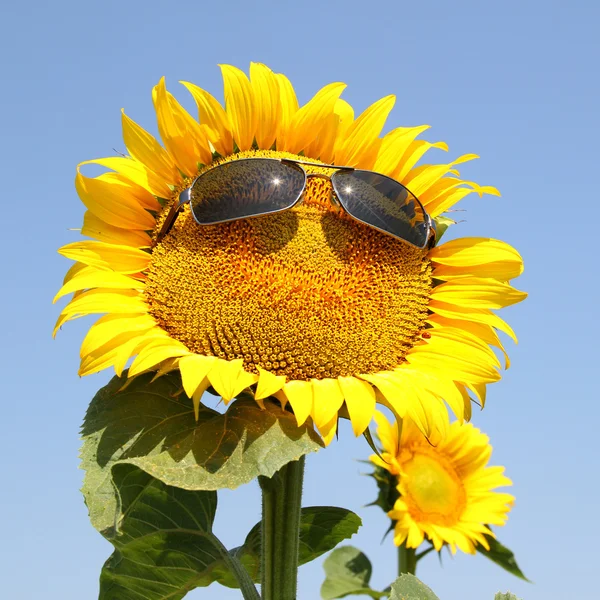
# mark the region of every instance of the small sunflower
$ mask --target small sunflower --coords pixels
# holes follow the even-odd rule
[[[446,164],[416,164],[430,148],[448,149],[444,143],[416,139],[428,126],[397,128],[379,137],[395,97],[380,99],[355,118],[352,107],[339,97],[345,86],[338,82],[326,86],[301,108],[289,79],[253,62],[249,78],[237,68],[223,65],[225,108],[209,93],[190,83],[183,83],[198,105],[199,119],[192,118],[166,89],[164,77],[152,91],[161,142],[122,112],[123,139],[128,155],[81,162],[74,183],[86,210],[81,234],[93,239],[67,244],[58,251],[74,262],[57,297],[74,294],[59,316],[56,329],[73,318],[102,313],[81,344],[81,376],[112,366],[120,375],[131,360],[129,378],[146,371],[180,370],[184,389],[197,407],[205,390],[211,386],[227,402],[248,387],[258,402],[271,395],[290,405],[300,425],[310,416],[327,442],[335,435],[339,413],[348,415],[358,436],[370,423],[377,401],[388,406],[400,417],[410,416],[427,436],[442,431],[447,420],[446,402],[460,420],[470,417],[470,395],[484,402],[486,384],[500,379],[499,362],[490,346],[503,349],[496,330],[515,338],[511,329],[493,310],[521,301],[526,295],[507,283],[523,271],[522,259],[510,245],[490,238],[463,238],[429,249],[419,249],[347,217],[331,204],[331,181],[311,176],[301,205],[277,214],[200,227],[186,207],[166,237],[156,237],[179,193],[198,176],[224,162],[254,157],[287,158],[373,170],[403,183],[417,196],[431,217],[437,218],[471,192],[499,195],[494,188],[460,180],[456,165],[477,158],[470,153]],[[93,178],[81,173],[86,164],[100,165],[109,171]],[[332,169],[310,166],[307,172],[330,174]]]
[[[438,551],[447,543],[454,555],[458,548],[466,553],[474,554],[478,543],[489,551],[489,544],[485,536],[496,537],[487,525],[504,525],[514,500],[512,495],[495,491],[499,487],[512,485],[512,481],[503,475],[504,467],[487,466],[492,454],[489,438],[471,424],[462,424],[456,421],[449,426],[446,437],[434,447],[409,418],[402,421],[400,441],[397,427],[393,425],[380,413],[376,412],[375,417],[378,424],[378,436],[383,449],[381,456],[371,456],[371,461],[398,479],[397,490],[400,494],[388,516],[395,522],[394,543],[398,546],[405,544],[409,548],[418,548],[426,537]]]

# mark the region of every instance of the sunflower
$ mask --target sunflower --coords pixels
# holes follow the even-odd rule
[[[248,387],[259,404],[270,395],[291,407],[300,425],[310,417],[328,443],[335,434],[339,414],[350,418],[356,436],[362,433],[371,421],[377,401],[388,406],[400,417],[410,416],[427,436],[443,431],[447,418],[446,402],[459,419],[469,418],[471,395],[484,404],[486,384],[500,379],[498,360],[491,346],[504,351],[496,330],[515,338],[511,328],[492,310],[516,303],[526,297],[507,283],[522,272],[522,259],[511,246],[490,238],[463,238],[423,251],[351,219],[332,206],[330,180],[310,177],[303,204],[275,215],[199,227],[187,207],[166,236],[157,241],[157,233],[179,194],[196,176],[222,163],[249,157],[285,157],[316,162],[307,172],[331,174],[319,164],[345,165],[379,172],[407,185],[435,219],[471,192],[499,195],[495,188],[461,180],[455,166],[477,157],[469,153],[447,164],[416,164],[430,148],[448,149],[444,143],[416,139],[428,126],[400,127],[380,136],[395,97],[383,97],[355,118],[352,107],[340,98],[344,83],[328,84],[301,108],[289,79],[253,62],[249,77],[235,67],[223,65],[225,108],[207,92],[190,83],[182,82],[197,103],[199,119],[192,117],[166,89],[164,77],[152,91],[161,143],[123,112],[122,125],[126,155],[86,161],[78,166],[74,185],[86,209],[81,234],[93,239],[66,244],[58,252],[75,261],[56,297],[74,294],[59,316],[56,329],[71,319],[92,314],[103,314],[87,333],[81,348],[80,376],[113,366],[119,376],[129,364],[128,378],[147,371],[180,371],[184,388],[196,408],[209,386],[227,402]],[[98,177],[87,177],[81,170],[88,163],[108,169]]]
[[[380,413],[376,411],[377,431],[383,450],[380,456],[373,455],[370,459],[377,466],[386,470],[398,481],[397,490],[400,495],[388,515],[394,522],[394,543],[398,546],[405,544],[409,548],[418,548],[426,537],[438,551],[447,543],[454,555],[458,548],[466,553],[475,554],[477,543],[490,550],[486,536],[496,537],[487,525],[504,525],[514,500],[512,495],[495,491],[495,488],[512,485],[512,481],[503,475],[504,468],[487,466],[492,454],[489,438],[471,424],[462,424],[456,420],[449,426],[446,437],[434,447],[410,419],[403,419],[400,440],[398,438],[398,427],[392,424]]]

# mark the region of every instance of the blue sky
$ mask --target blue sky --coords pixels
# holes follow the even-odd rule
[[[440,567],[434,556],[423,560],[418,574],[445,600],[492,600],[494,591],[510,589],[526,600],[596,599],[599,482],[597,374],[599,324],[595,260],[597,137],[599,129],[597,25],[600,15],[597,3],[440,1],[252,2],[75,2],[60,0],[52,3],[14,2],[2,8],[0,45],[3,80],[0,162],[4,184],[2,314],[5,341],[0,350],[4,373],[1,507],[4,518],[0,564],[4,597],[19,600],[38,598],[72,600],[96,597],[99,570],[112,549],[91,526],[79,491],[78,431],[88,400],[111,375],[104,373],[84,379],[77,378],[78,348],[88,324],[74,321],[53,342],[49,335],[59,310],[49,304],[69,263],[55,253],[58,247],[76,239],[84,210],[72,186],[77,162],[121,151],[120,108],[149,129],[155,128],[150,91],[161,76],[187,107],[193,106],[177,80],[189,80],[221,96],[220,62],[246,68],[251,60],[263,62],[292,79],[302,103],[326,82],[343,81],[349,85],[343,96],[359,110],[390,92],[399,97],[388,126],[431,124],[428,138],[448,142],[452,157],[475,151],[482,159],[460,168],[464,177],[500,188],[503,198],[468,199],[453,235],[498,237],[516,246],[524,256],[527,271],[515,284],[531,294],[526,302],[503,312],[520,337],[519,346],[509,344],[513,367],[488,392],[488,406],[473,419],[493,439],[495,464],[505,464],[517,502],[507,526],[498,532],[535,584],[519,582],[481,557],[459,556]],[[373,584],[383,587],[394,577],[396,557],[390,538],[380,544],[387,522],[379,508],[363,508],[376,495],[370,481],[360,476],[368,448],[344,426],[338,443],[308,460],[304,505],[339,505],[357,511],[365,524],[351,542],[367,552],[374,564]],[[217,530],[228,547],[239,544],[260,513],[256,484],[222,494]],[[301,569],[299,600],[316,600],[322,579],[321,560]],[[188,598],[239,598],[238,594],[215,586],[189,594]]]

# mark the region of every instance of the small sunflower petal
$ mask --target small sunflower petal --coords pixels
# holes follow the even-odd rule
[[[367,382],[354,377],[338,377],[338,382],[343,394],[352,425],[353,431],[357,437],[363,433],[369,425],[375,412],[376,396],[372,386]]]
[[[217,151],[223,156],[227,156],[233,153],[233,136],[229,119],[225,110],[217,100],[212,95],[198,87],[190,83],[182,81],[181,83],[185,86],[192,95],[197,105],[199,113],[199,122],[207,127],[209,132],[208,136]]]
[[[173,160],[169,154],[159,143],[155,138],[136,123],[125,114],[124,110],[122,110],[122,116],[123,138],[128,151],[131,156],[142,164],[150,171],[154,173],[168,185],[176,185],[181,181],[181,177]]]
[[[311,380],[313,392],[313,405],[312,416],[317,427],[325,426],[338,412],[343,403],[344,399],[343,393],[337,380],[329,378],[319,380],[315,378]]]
[[[310,415],[313,409],[313,390],[311,382],[296,380],[291,380],[284,385],[283,390],[295,414],[298,425],[301,426]]]
[[[150,254],[128,246],[123,246],[94,241],[83,241],[68,244],[59,249],[59,254],[83,264],[102,269],[109,269],[124,274],[132,274],[140,272],[147,268],[150,261]]]
[[[286,380],[285,376],[278,376],[265,370],[258,366],[259,378],[257,388],[255,394],[255,398],[258,400],[262,400],[273,395],[277,392],[282,389],[285,384]]]
[[[257,114],[252,86],[247,76],[238,68],[228,65],[220,65],[224,82],[224,91],[227,114],[232,127],[233,137],[240,150],[248,150],[252,147],[257,127]]]

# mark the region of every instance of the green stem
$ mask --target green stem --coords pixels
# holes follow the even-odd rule
[[[416,555],[416,549],[408,548],[403,544],[398,547],[398,575],[405,573],[409,573],[414,575],[416,571],[417,560]]]
[[[244,600],[260,600],[260,597],[254,584],[248,573],[238,559],[231,555],[224,546],[221,545],[222,555],[226,563],[234,575],[240,587]]]
[[[262,494],[262,559],[261,563],[262,569],[261,591],[263,600],[296,600],[299,547],[299,533],[302,489],[304,466],[304,456],[298,460],[288,463],[271,478],[259,477]]]

